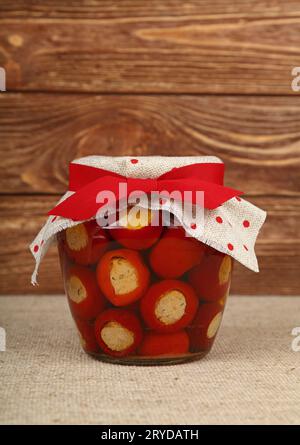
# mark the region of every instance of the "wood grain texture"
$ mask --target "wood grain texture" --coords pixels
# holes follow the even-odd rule
[[[1,135],[0,154],[1,160],[0,193],[63,193],[67,186],[67,165],[72,159],[91,154],[118,155],[217,155],[223,159],[227,166],[226,185],[244,190],[250,195],[300,195],[300,100],[295,97],[270,97],[267,102],[263,97],[176,96],[118,96],[42,94],[4,94],[0,95],[0,119]]]
[[[268,211],[269,215],[256,246],[262,273],[256,275],[236,263],[233,292],[245,294],[300,294],[300,237],[298,225],[300,214],[300,109],[299,94],[291,90],[292,68],[300,65],[300,0],[224,0],[152,1],[129,0],[70,0],[16,1],[0,0],[0,65],[6,68],[8,93],[0,93],[0,190],[1,240],[0,247],[0,293],[54,293],[63,291],[55,247],[46,258],[41,268],[39,287],[33,289],[28,282],[34,264],[27,247],[44,220],[43,215],[67,187],[67,166],[72,159],[92,154],[111,155],[216,155],[223,159],[227,166],[226,185],[247,191],[250,200]]]
[[[253,203],[264,208],[268,211],[267,221],[260,234],[257,245],[257,253],[261,271],[257,274],[236,263],[232,292],[242,294],[270,294],[295,295],[300,294],[299,270],[300,266],[300,230],[298,222],[300,217],[300,198],[270,197],[258,197],[250,199]],[[33,287],[29,284],[34,262],[29,251],[28,246],[45,220],[46,211],[55,204],[57,197],[19,196],[1,196],[0,201],[1,225],[0,230],[1,241],[0,248],[0,294],[27,293],[62,293],[62,283],[55,246],[48,252],[41,266],[38,287]]]
[[[236,17],[241,18],[250,16],[281,16],[286,17],[295,15],[299,9],[299,4],[298,0],[287,0],[284,2],[276,0],[236,0],[232,1],[216,0],[213,3],[208,0],[188,0],[183,2],[179,0],[152,0],[148,1],[132,0],[39,0],[29,1],[27,0],[1,0],[0,9],[3,18],[10,19],[38,19],[42,18],[55,19],[115,19],[142,18],[150,20],[153,18],[194,18],[200,16],[204,16],[217,17],[222,15],[226,18]]]
[[[215,2],[207,0],[182,2],[173,0],[144,2],[138,0],[122,1],[67,1],[57,2],[49,1],[32,2],[20,1],[13,2],[1,1],[0,12],[0,65],[7,69],[8,89],[15,90],[110,92],[208,93],[253,94],[294,94],[291,88],[291,68],[299,65],[300,5],[298,1],[263,1],[257,0],[228,2],[219,0]]]

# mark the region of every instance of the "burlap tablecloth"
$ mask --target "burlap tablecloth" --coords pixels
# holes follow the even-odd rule
[[[0,352],[0,422],[12,424],[36,423],[41,424],[200,424],[253,424],[298,424],[300,420],[300,352],[292,352],[291,345],[293,328],[300,325],[300,300],[296,297],[232,297],[229,301],[220,333],[212,352],[202,361],[182,365],[157,367],[128,367],[101,363],[87,356],[81,351],[76,333],[72,325],[65,298],[57,297],[2,297],[0,301],[0,326],[5,328],[7,336],[7,352]]]

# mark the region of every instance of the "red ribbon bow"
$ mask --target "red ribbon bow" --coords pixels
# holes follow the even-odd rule
[[[97,211],[103,204],[96,201],[97,196],[99,192],[106,190],[112,191],[118,197],[120,183],[127,183],[127,197],[133,192],[137,190],[147,193],[152,191],[163,192],[179,191],[183,194],[186,191],[192,191],[192,203],[196,205],[196,191],[204,191],[204,208],[209,209],[214,209],[233,197],[243,194],[243,192],[223,186],[224,170],[224,163],[201,163],[175,168],[155,179],[147,179],[127,178],[121,175],[102,169],[79,164],[71,163],[69,169],[69,190],[75,193],[53,208],[48,214],[65,217],[76,221],[80,221],[89,219],[96,215]]]

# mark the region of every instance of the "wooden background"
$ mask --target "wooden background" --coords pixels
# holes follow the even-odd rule
[[[256,246],[262,273],[256,274],[237,264],[232,292],[243,294],[300,294],[300,94],[291,90],[291,69],[300,65],[300,0],[206,0],[190,1],[160,0],[14,1],[0,0],[0,66],[6,67],[8,92],[0,93],[0,215],[0,293],[54,293],[62,291],[56,252],[53,248],[41,267],[39,288],[32,288],[29,283],[33,262],[27,246],[43,223],[45,214],[67,187],[67,164],[74,158],[90,154],[129,155],[218,155],[227,163],[227,185],[247,191],[247,199],[268,211],[268,218]]]

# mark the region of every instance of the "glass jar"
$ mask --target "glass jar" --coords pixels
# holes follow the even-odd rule
[[[108,229],[99,227],[95,220],[79,224],[58,234],[58,245],[65,290],[73,318],[78,331],[83,349],[89,354],[100,360],[123,364],[144,365],[173,364],[201,358],[208,353],[212,346],[219,328],[230,285],[233,262],[231,257],[216,250],[187,235],[182,227],[165,227],[161,224],[154,226],[150,224],[153,212],[149,211],[150,219],[145,225],[119,227]]]

